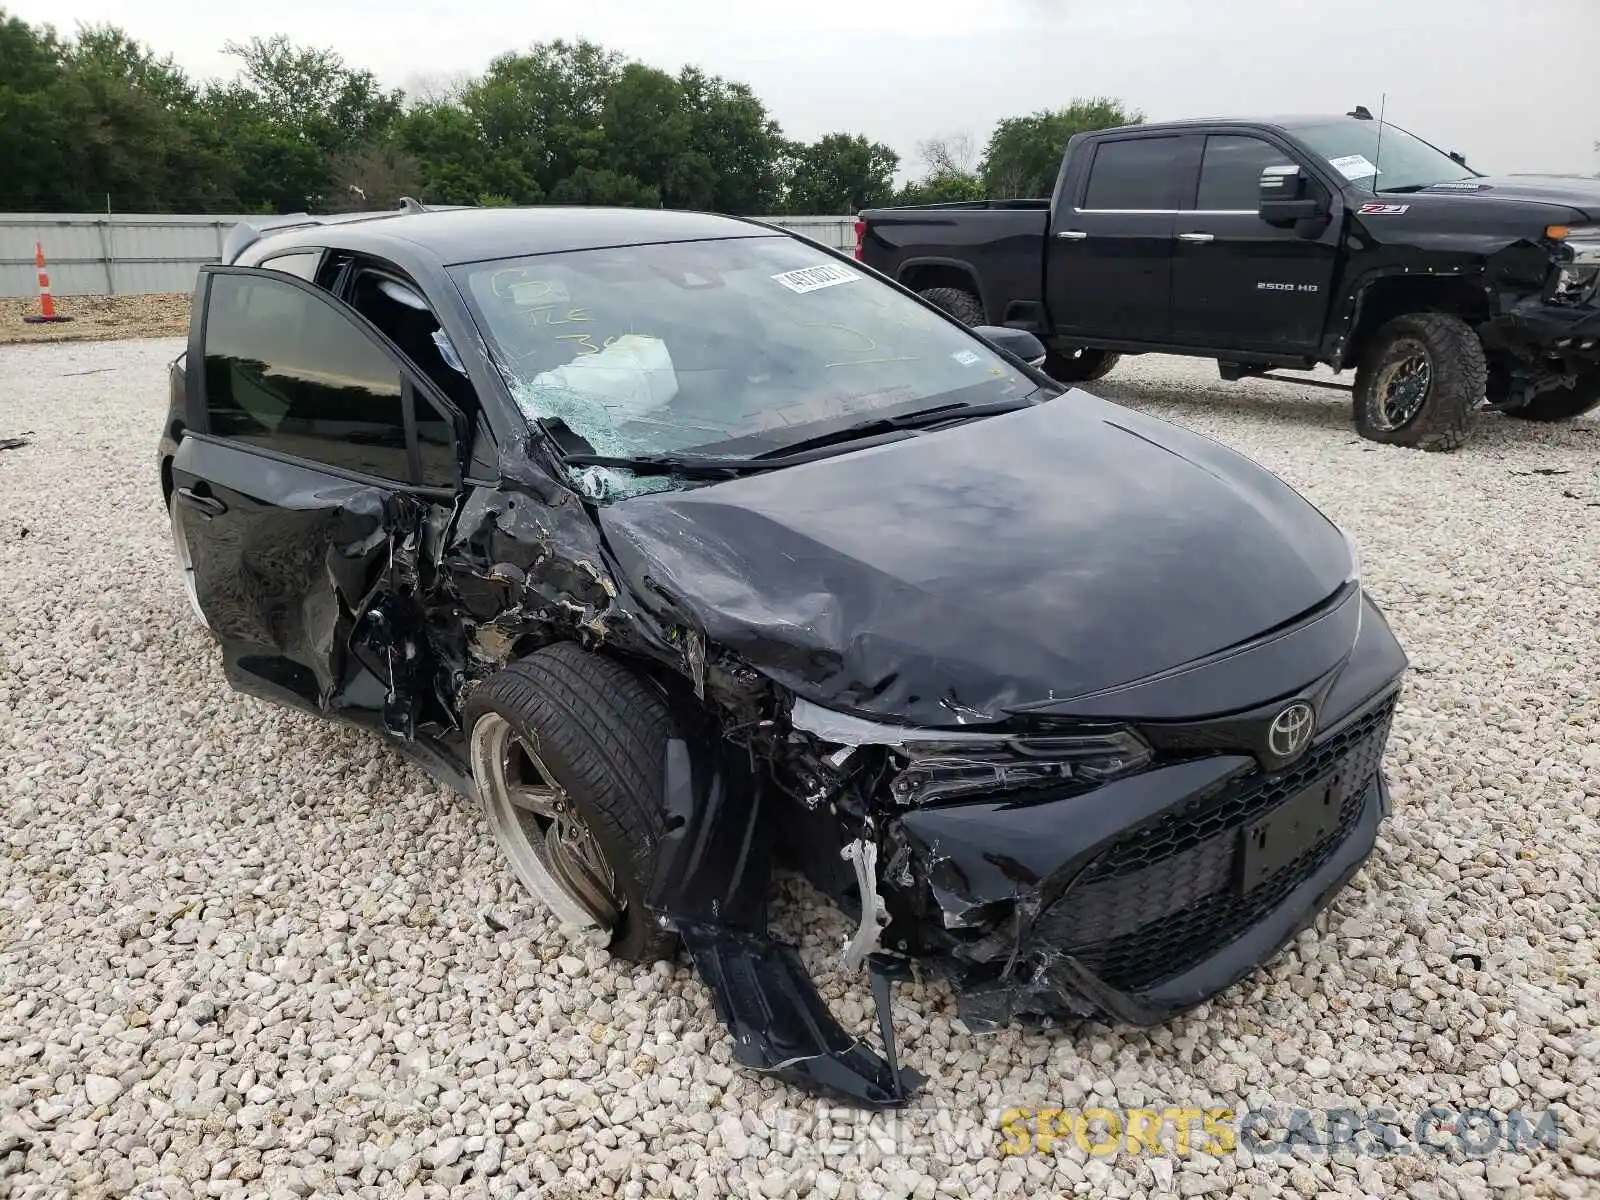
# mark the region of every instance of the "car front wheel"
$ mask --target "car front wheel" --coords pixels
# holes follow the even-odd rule
[[[517,879],[564,924],[609,933],[611,953],[636,962],[672,957],[676,939],[657,925],[645,902],[662,832],[664,764],[672,724],[663,699],[642,679],[621,664],[568,643],[558,643],[510,664],[474,690],[464,710],[472,772],[491,830]]]
[[[1475,415],[1486,393],[1487,364],[1480,341],[1468,323],[1450,314],[1427,312],[1397,317],[1379,330],[1358,366],[1353,395],[1353,414],[1358,433],[1374,441],[1436,451],[1454,450],[1467,441]]]

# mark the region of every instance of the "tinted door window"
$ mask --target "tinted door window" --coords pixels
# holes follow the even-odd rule
[[[457,458],[453,426],[426,398],[421,392],[414,390],[412,395],[421,467],[420,483],[427,487],[450,488],[457,484]]]
[[[205,330],[205,390],[209,432],[342,469],[399,481],[410,481],[400,369],[366,334],[319,299],[284,281],[258,276],[218,274],[211,281]]]
[[[1265,167],[1290,163],[1291,159],[1280,150],[1259,138],[1237,135],[1212,135],[1207,138],[1199,181],[1195,209],[1213,211],[1224,210],[1257,211],[1261,173]]]
[[[1103,142],[1096,149],[1083,205],[1084,210],[1172,210],[1177,208],[1183,167],[1179,153],[1180,139],[1172,136]]]

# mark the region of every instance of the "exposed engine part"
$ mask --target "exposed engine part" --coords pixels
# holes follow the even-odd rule
[[[869,955],[876,950],[883,929],[890,920],[888,910],[876,887],[877,845],[868,839],[857,839],[847,844],[841,851],[841,857],[853,865],[861,900],[861,916],[856,933],[846,940],[841,957],[842,966],[849,972],[859,971]]]

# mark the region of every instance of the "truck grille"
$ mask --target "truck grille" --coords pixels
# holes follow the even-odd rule
[[[1337,733],[1316,744],[1292,770],[1274,777],[1255,772],[1214,792],[1197,797],[1127,835],[1096,857],[1036,923],[1035,934],[1042,943],[1062,946],[1111,987],[1132,992],[1189,970],[1261,920],[1301,883],[1322,867],[1352,832],[1360,817],[1366,790],[1380,765],[1396,701],[1391,697]],[[1243,895],[1235,894],[1233,882],[1240,830],[1313,784],[1332,778],[1340,804],[1337,829],[1286,867]]]

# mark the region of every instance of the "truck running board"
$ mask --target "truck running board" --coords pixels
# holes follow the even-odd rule
[[[1352,390],[1351,385],[1324,380],[1293,377],[1278,374],[1270,367],[1264,365],[1244,364],[1219,361],[1219,375],[1225,381],[1235,381],[1245,378],[1265,378],[1307,386],[1348,392]]]

